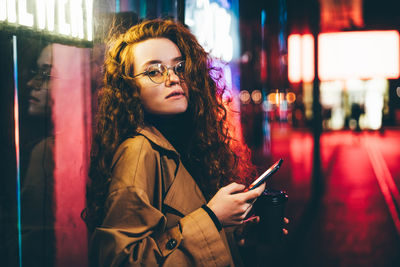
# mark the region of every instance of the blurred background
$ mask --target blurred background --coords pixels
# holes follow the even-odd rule
[[[399,50],[400,2],[388,0],[270,0],[266,1],[212,0],[57,0],[47,1],[21,0],[2,0],[0,4],[0,120],[1,126],[0,147],[2,156],[0,186],[0,252],[3,266],[87,266],[87,230],[79,215],[84,207],[91,137],[98,92],[102,85],[102,67],[105,43],[112,25],[117,25],[120,33],[142,19],[159,17],[176,19],[187,25],[223,70],[228,91],[226,97],[232,134],[251,148],[253,162],[261,172],[280,158],[284,159],[281,170],[268,181],[267,188],[285,191],[288,196],[284,215],[290,219],[288,236],[273,244],[254,243],[239,249],[245,266],[400,266],[400,112]]]

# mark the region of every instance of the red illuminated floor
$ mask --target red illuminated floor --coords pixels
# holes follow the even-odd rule
[[[304,131],[297,131],[286,128],[276,127],[272,132],[271,157],[268,161],[282,156],[285,161],[280,171],[269,183],[270,187],[287,190],[289,197],[286,214],[291,220],[289,227],[290,234],[280,252],[270,256],[274,266],[279,262],[279,266],[400,266],[400,220],[399,216],[400,160],[400,130],[392,129],[387,130],[382,134],[378,132],[366,132],[356,133],[349,131],[325,132],[321,138],[321,154],[322,168],[325,185],[325,192],[319,201],[310,204],[312,163],[312,135]],[[267,266],[265,257],[259,257],[257,261],[245,260],[248,266]]]

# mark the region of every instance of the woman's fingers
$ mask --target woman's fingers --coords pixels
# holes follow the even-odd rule
[[[243,184],[239,184],[234,182],[224,187],[224,189],[228,194],[232,194],[236,193],[241,192],[245,189],[245,186]]]
[[[245,202],[251,203],[259,197],[261,193],[255,189],[253,190],[252,190],[238,194],[238,196],[242,197],[242,200]]]

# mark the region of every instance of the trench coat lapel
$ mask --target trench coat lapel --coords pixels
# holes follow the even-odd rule
[[[176,176],[171,185],[166,195],[164,200],[164,204],[176,210],[182,214],[182,215],[186,215],[201,207],[206,201],[200,189],[194,180],[184,167],[180,162]]]
[[[153,126],[146,126],[146,127],[138,129],[138,133],[144,136],[159,147],[173,152],[176,156],[177,171],[175,177],[171,180],[167,178],[166,185],[167,191],[164,200],[164,204],[184,215],[188,214],[202,206],[206,201],[200,189],[192,177],[179,159],[180,155],[162,134]],[[172,183],[169,185],[170,180]]]

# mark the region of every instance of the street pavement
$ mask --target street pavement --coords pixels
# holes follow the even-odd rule
[[[340,267],[353,266],[384,266],[391,267],[400,266],[400,198],[399,194],[400,182],[400,129],[392,128],[381,131],[330,131],[321,133],[320,150],[323,190],[318,191],[313,188],[313,137],[310,131],[293,129],[283,124],[273,126],[271,130],[270,143],[254,153],[254,158],[261,170],[267,168],[269,164],[282,157],[284,161],[282,167],[270,180],[267,187],[286,191],[289,197],[286,207],[285,215],[291,220],[288,226],[289,233],[280,244],[266,246],[259,244],[242,248],[241,252],[245,266],[336,266]]]

